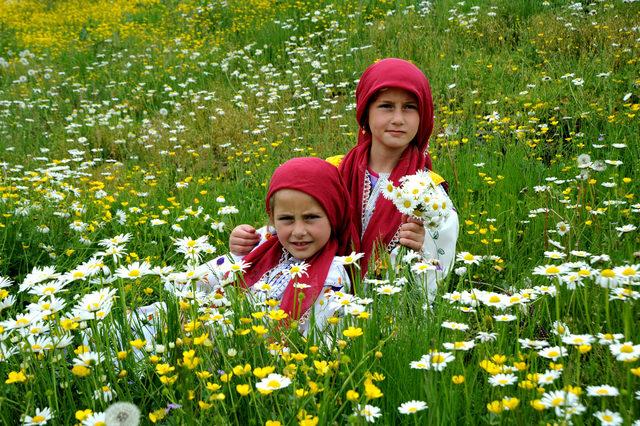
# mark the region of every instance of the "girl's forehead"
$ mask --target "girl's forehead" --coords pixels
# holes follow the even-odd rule
[[[272,196],[273,204],[279,203],[289,205],[304,205],[307,207],[318,207],[324,211],[324,209],[319,201],[314,196],[303,191],[285,188],[274,192]],[[318,185],[322,185],[320,181]]]
[[[374,101],[380,98],[384,97],[403,98],[417,102],[418,100],[417,96],[412,92],[408,90],[402,88],[394,87],[384,87],[377,91],[372,98]]]

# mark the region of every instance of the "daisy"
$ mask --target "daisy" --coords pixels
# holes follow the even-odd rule
[[[494,375],[489,378],[488,383],[495,387],[498,386],[502,387],[513,384],[517,382],[517,377],[513,374],[506,374],[500,373]]]
[[[624,335],[620,333],[610,334],[612,333],[598,333],[597,337],[599,338],[598,343],[602,345],[609,345],[615,343],[619,343],[620,340],[624,338]]]
[[[5,288],[10,286],[14,283],[13,282],[10,278],[6,277],[0,276],[0,288]]]
[[[151,274],[151,265],[146,261],[141,263],[137,261],[125,266],[120,266],[115,272],[115,276],[125,279],[137,279],[149,274]]]
[[[307,270],[309,266],[307,263],[303,262],[297,262],[299,263],[294,263],[290,268],[288,272],[291,278],[291,279],[295,279],[300,278],[304,275],[308,276]]]
[[[550,259],[557,260],[564,259],[566,256],[566,254],[562,252],[556,251],[545,251],[544,254],[544,256]]]
[[[527,338],[525,339],[519,339],[519,343],[520,343],[523,349],[531,348],[540,349],[549,346],[548,342],[544,340],[532,340]]]
[[[623,418],[619,413],[608,410],[598,411],[593,414],[601,423],[601,425],[616,426],[623,424]]]
[[[444,328],[450,329],[452,330],[465,331],[469,329],[469,327],[467,324],[454,322],[446,321],[440,325]]]
[[[239,262],[232,263],[229,267],[229,272],[233,275],[240,274],[238,273],[243,274],[247,268],[251,265],[251,263],[245,262],[242,260],[237,261]]]
[[[390,285],[384,285],[376,288],[376,292],[379,294],[386,295],[392,295],[397,293],[401,291],[401,287]]]
[[[413,414],[420,411],[427,409],[428,407],[426,403],[422,401],[414,400],[402,403],[400,407],[398,407],[398,411],[402,414]]]
[[[613,269],[614,273],[624,281],[629,284],[636,281],[640,280],[640,265],[623,265],[625,266],[620,266]]]
[[[632,232],[636,230],[637,228],[635,225],[631,224],[627,224],[620,227],[616,227],[617,232],[618,230],[618,235],[621,236],[622,234]]]
[[[475,346],[475,341],[471,340],[472,341],[460,341],[452,343],[443,343],[443,346],[448,350],[456,350],[467,351],[471,349]]]
[[[568,327],[565,323],[559,321],[555,321],[552,325],[552,333],[556,335],[560,336],[571,335],[570,331]]]
[[[100,246],[108,248],[125,244],[131,240],[132,235],[129,233],[125,234],[119,234],[114,237],[106,239],[100,240],[98,243]]]
[[[418,274],[422,274],[428,271],[432,271],[437,270],[436,266],[429,262],[417,262],[411,266],[411,270],[415,273]]]
[[[581,258],[585,258],[591,256],[591,254],[585,251],[577,250],[574,250],[570,251],[571,256],[572,255]]]
[[[428,364],[426,369],[432,369],[436,371],[441,371],[445,368],[447,364],[455,359],[451,353],[433,351],[425,355],[420,359]]]
[[[592,344],[596,339],[592,336],[587,334],[585,335],[574,335],[570,334],[562,337],[562,342],[569,345],[578,346],[586,344]]]
[[[494,341],[497,339],[497,333],[485,332],[481,331],[477,333],[476,339],[479,341],[484,343]]]
[[[570,230],[570,225],[564,222],[558,222],[556,225],[556,230],[559,235],[563,236],[569,232]]]
[[[565,348],[560,346],[556,346],[552,347],[548,347],[538,351],[538,355],[555,361],[559,358],[567,355],[567,352]]]
[[[508,296],[503,295],[495,293],[489,293],[491,292],[482,294],[480,298],[481,302],[488,306],[494,307],[499,309],[503,309],[507,307],[509,303],[508,300]]]
[[[364,255],[364,253],[357,253],[353,250],[349,255],[345,256],[337,256],[336,259],[343,265],[353,265],[357,268],[360,269],[360,267],[358,263],[358,260],[362,258]]]
[[[106,287],[85,295],[75,306],[72,311],[74,317],[78,317],[82,320],[96,319],[101,320],[105,318],[110,312],[113,305],[113,300],[118,289]]]
[[[587,396],[619,396],[619,390],[613,386],[607,385],[600,385],[596,386],[587,386]]]
[[[546,408],[554,408],[570,406],[579,403],[578,397],[574,394],[563,390],[555,390],[557,391],[545,392],[540,401]]]
[[[54,418],[50,408],[47,407],[43,409],[36,408],[34,417],[26,415],[24,417],[23,424],[24,426],[41,425],[47,424],[48,421]]]
[[[111,425],[125,424],[126,423],[121,423],[116,420],[115,423],[112,419],[110,422],[107,422],[106,417],[106,412],[94,412],[82,420],[82,426],[101,426],[106,424]]]
[[[357,404],[355,414],[364,417],[367,422],[373,423],[376,419],[382,415],[380,408],[368,404],[363,407]]]
[[[105,402],[109,402],[113,399],[116,394],[112,389],[109,384],[103,386],[99,389],[94,391],[94,395],[93,396],[95,400],[100,400]]]
[[[551,384],[557,379],[561,376],[562,372],[557,370],[547,370],[543,373],[539,373],[537,376],[537,383],[543,386],[546,385]]]
[[[604,288],[615,288],[620,286],[621,282],[620,277],[618,277],[615,271],[607,268],[600,271],[597,271],[597,275],[595,281],[599,285]]]
[[[562,265],[546,265],[542,266],[538,266],[531,272],[535,275],[540,275],[550,277],[554,277],[559,276],[565,272],[566,268]]]
[[[479,264],[482,259],[482,257],[480,256],[476,256],[468,252],[461,252],[457,254],[456,259],[457,261],[461,261],[468,265],[473,264]]]
[[[291,379],[285,376],[275,373],[271,373],[265,378],[264,378],[259,382],[255,384],[256,387],[261,393],[266,394],[271,393],[272,391],[284,388],[291,384]]]
[[[621,361],[633,361],[640,358],[640,344],[636,345],[629,341],[629,342],[611,344],[609,347],[611,352],[616,358],[616,360]]]
[[[513,321],[517,318],[515,315],[505,314],[503,315],[494,315],[493,317],[496,321],[501,322],[509,322]]]

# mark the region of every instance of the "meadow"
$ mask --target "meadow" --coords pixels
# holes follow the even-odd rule
[[[138,407],[141,424],[246,424],[250,425],[381,424],[640,424],[640,258],[639,213],[640,7],[636,1],[600,0],[592,2],[524,1],[124,0],[1,0],[0,7],[0,423],[4,424],[106,424],[131,424],[137,409],[112,404],[126,401]],[[447,179],[460,220],[457,261],[430,309],[414,288],[420,277],[413,261],[376,264],[354,295],[343,296],[342,316],[331,323],[327,339],[314,334],[305,339],[284,321],[275,304],[256,310],[233,285],[211,295],[194,290],[194,265],[226,252],[230,230],[239,223],[265,224],[264,193],[274,167],[295,156],[327,157],[348,152],[357,138],[354,91],[360,74],[370,63],[388,56],[411,60],[430,77],[437,121],[429,144],[435,171]],[[169,306],[156,342],[140,338],[129,325],[129,312],[160,300]]]

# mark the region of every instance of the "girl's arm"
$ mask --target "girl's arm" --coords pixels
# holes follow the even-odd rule
[[[197,284],[198,290],[210,292],[219,286],[225,275],[229,271],[232,264],[240,261],[251,251],[266,241],[274,231],[271,227],[264,226],[256,230],[252,228],[255,235],[258,240],[247,253],[241,255],[231,252],[228,254],[219,256],[210,261],[198,266],[197,271],[204,276]],[[250,226],[248,225],[239,225],[242,226]]]
[[[442,269],[441,277],[439,280],[445,278],[451,270],[453,266],[456,252],[456,246],[459,233],[459,219],[456,210],[453,208],[449,215],[440,225],[436,230],[428,230],[422,250],[423,256],[428,259],[432,258],[438,260]],[[447,197],[449,204],[454,205],[441,185],[437,187],[441,195]]]

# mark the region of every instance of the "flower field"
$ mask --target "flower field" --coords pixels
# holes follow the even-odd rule
[[[608,0],[579,3],[556,1],[456,1],[98,0],[0,1],[0,424],[137,424],[245,424],[249,425],[382,424],[640,424],[640,190],[638,168],[640,161],[640,6],[636,1]],[[400,57],[414,62],[430,78],[435,106],[435,128],[429,144],[435,171],[449,182],[449,192],[461,221],[455,270],[441,285],[434,301],[416,291],[426,260],[408,254],[397,266],[378,261],[352,294],[339,294],[339,315],[332,318],[326,334],[303,337],[274,300],[256,308],[233,284],[206,293],[195,285],[203,276],[195,266],[226,252],[229,233],[238,223],[265,224],[264,197],[273,168],[296,155],[326,157],[346,153],[357,141],[354,89],[366,66],[383,57]],[[137,308],[164,303],[167,315],[133,320]],[[159,331],[155,340],[140,332],[149,323]]]

